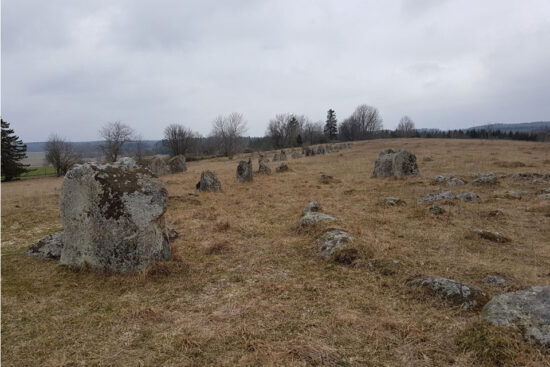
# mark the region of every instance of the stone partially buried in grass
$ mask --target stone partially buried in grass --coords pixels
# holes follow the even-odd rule
[[[382,198],[381,202],[383,205],[388,206],[406,206],[406,202],[403,200],[399,198],[395,197],[387,197],[383,199]]]
[[[398,150],[388,149],[380,153],[376,161],[373,173],[373,177],[392,177],[390,176],[398,177],[414,175],[420,174],[418,168],[415,155],[405,150]]]
[[[315,225],[321,222],[328,221],[332,221],[336,219],[333,216],[326,214],[318,212],[309,212],[306,214],[300,219],[299,224],[302,227],[310,227]]]
[[[427,278],[421,278],[410,281],[408,286],[427,289],[448,301],[465,309],[480,309],[488,300],[488,296],[479,288],[461,283],[454,280],[443,278],[437,278],[429,277]]]
[[[31,245],[25,252],[26,254],[40,258],[47,259],[59,259],[63,248],[64,240],[64,235],[63,231],[47,235],[42,238],[37,242]]]
[[[117,162],[113,164],[98,165],[91,163],[76,166],[67,173],[62,185],[60,202],[61,208],[61,219],[64,229],[64,244],[60,259],[61,264],[77,267],[87,266],[93,269],[106,270],[117,273],[134,273],[147,268],[154,260],[167,260],[172,256],[164,218],[167,206],[168,194],[160,179],[153,176],[149,171],[124,162]]]
[[[531,339],[549,348],[550,348],[550,286],[536,286],[524,290],[502,294],[493,298],[486,304],[481,313],[481,319],[492,323],[496,325],[514,327],[521,330],[527,338]]]
[[[503,234],[495,231],[492,231],[480,229],[474,229],[473,228],[472,233],[480,237],[481,238],[486,239],[493,242],[500,243],[507,243],[511,242],[511,239]]]
[[[316,241],[319,245],[318,250],[319,255],[324,257],[328,257],[332,256],[337,249],[341,248],[352,241],[352,236],[348,233],[344,231],[340,230],[331,230],[322,234]]]

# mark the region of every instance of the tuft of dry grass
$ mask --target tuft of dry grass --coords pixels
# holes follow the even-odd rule
[[[172,244],[173,260],[156,263],[143,274],[124,276],[84,271],[74,272],[54,262],[27,257],[22,251],[43,235],[60,230],[58,202],[61,179],[49,178],[2,184],[2,364],[7,365],[218,366],[248,365],[277,366],[490,366],[495,365],[550,366],[549,353],[526,342],[514,331],[477,325],[478,316],[407,287],[404,281],[414,276],[442,276],[480,287],[490,295],[550,282],[550,205],[533,194],[523,195],[521,200],[496,199],[495,189],[538,192],[546,186],[504,176],[498,188],[466,185],[451,190],[477,192],[483,200],[478,203],[451,202],[439,203],[447,213],[435,217],[417,198],[446,187],[430,185],[433,177],[444,172],[467,178],[472,173],[496,170],[495,161],[526,163],[524,167],[498,167],[498,173],[509,175],[522,172],[549,173],[550,144],[508,141],[399,139],[358,142],[348,151],[286,161],[291,170],[284,174],[256,175],[252,183],[242,184],[234,179],[238,159],[215,158],[188,163],[188,172],[163,177],[170,196],[166,219],[181,235]],[[385,148],[406,149],[431,160],[418,159],[421,177],[402,179],[371,178],[375,158]],[[330,227],[345,230],[355,237],[351,247],[359,253],[349,266],[318,257],[315,238]],[[303,208],[309,201],[321,201],[324,211],[338,220],[307,231],[296,229]],[[215,170],[225,191],[189,196],[202,170]],[[504,233],[513,240],[504,246],[466,235],[473,227]],[[510,281],[506,287],[489,287],[481,281],[488,274],[499,274]],[[387,208],[377,203],[387,196],[402,198],[408,205]],[[326,171],[340,182],[320,185],[319,175]],[[501,353],[499,345],[509,346],[512,354]],[[504,215],[487,215],[498,208]]]

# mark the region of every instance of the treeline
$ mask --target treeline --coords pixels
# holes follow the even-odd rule
[[[486,129],[464,129],[443,131],[435,129],[416,129],[414,121],[409,116],[402,116],[395,130],[383,129],[383,120],[377,108],[363,103],[357,107],[350,116],[339,123],[334,110],[329,108],[325,121],[312,121],[304,114],[281,113],[274,116],[268,123],[264,137],[246,137],[247,123],[242,113],[233,112],[227,115],[220,115],[213,120],[210,134],[205,137],[181,124],[171,124],[165,127],[163,139],[156,142],[145,140],[130,126],[119,121],[106,123],[97,133],[102,139],[100,143],[84,143],[74,144],[53,133],[45,144],[46,162],[55,167],[58,176],[63,175],[75,164],[83,161],[83,157],[106,161],[115,161],[122,155],[132,156],[139,162],[144,162],[149,155],[166,154],[171,156],[184,155],[189,161],[206,157],[223,156],[231,158],[238,153],[315,145],[338,141],[352,141],[372,139],[399,138],[500,139],[535,141],[550,141],[550,129],[536,132],[510,132]],[[2,176],[6,179],[13,179],[26,170],[20,162],[25,156],[26,147],[14,133],[7,122],[2,120]]]

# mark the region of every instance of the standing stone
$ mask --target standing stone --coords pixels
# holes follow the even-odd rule
[[[178,155],[173,157],[168,160],[168,164],[171,173],[175,173],[186,172],[187,170],[186,164],[186,160],[185,156],[181,155]]]
[[[155,157],[151,160],[150,165],[150,169],[153,174],[157,176],[161,176],[170,173],[169,168],[164,159],[159,157]]]
[[[280,161],[286,161],[287,159],[286,152],[283,150],[281,150],[279,158]]]
[[[274,153],[274,155],[272,161],[274,162],[279,161],[279,155],[278,153]]]
[[[387,177],[392,176],[399,177],[411,175],[417,175],[419,172],[415,155],[405,150],[397,150],[387,149],[379,154],[374,167],[373,177]]]
[[[64,229],[64,244],[61,254],[60,263],[71,266],[88,266],[93,269],[106,270],[117,273],[135,273],[147,267],[156,259],[167,260],[172,255],[166,231],[164,216],[167,206],[168,194],[160,179],[155,177],[146,169],[139,168],[134,164],[120,161],[112,164],[99,165],[91,163],[76,166],[66,174],[61,191],[61,219]]]
[[[248,160],[241,160],[238,165],[237,167],[236,174],[236,178],[241,182],[252,182],[253,179],[252,164],[251,158],[248,158]]]
[[[201,173],[200,181],[196,185],[196,189],[203,191],[221,191],[222,187],[220,182],[214,172],[208,170]]]
[[[259,165],[258,173],[265,174],[271,174],[271,169],[267,163],[264,159],[260,158],[258,161]]]

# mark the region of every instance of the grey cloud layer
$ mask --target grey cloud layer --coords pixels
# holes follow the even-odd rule
[[[209,133],[211,120],[218,114],[238,111],[246,114],[250,135],[262,135],[269,119],[277,113],[288,112],[306,114],[313,120],[324,120],[327,108],[334,108],[339,119],[345,118],[361,102],[379,107],[387,128],[394,128],[402,114],[409,114],[419,126],[446,128],[466,127],[476,123],[525,121],[550,119],[550,72],[550,1],[452,1],[418,0],[381,2],[375,1],[46,1],[7,0],[2,5],[2,117],[13,123],[19,135],[27,141],[45,140],[53,131],[73,140],[97,139],[97,129],[106,121],[121,120],[132,125],[146,138],[159,138],[165,125],[176,121],[204,134]]]

